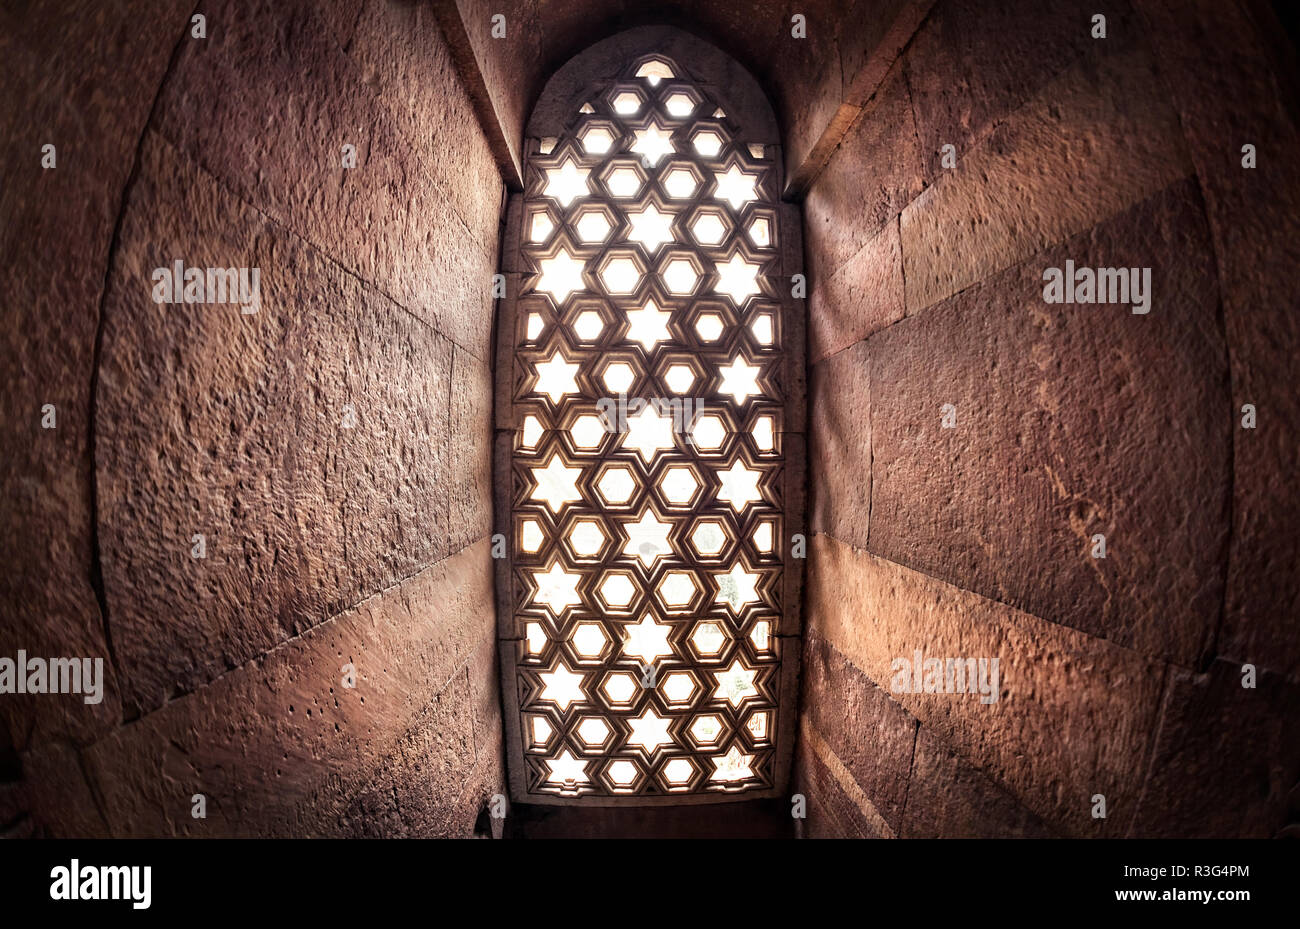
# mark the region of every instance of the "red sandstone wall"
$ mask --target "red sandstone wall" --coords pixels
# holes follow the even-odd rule
[[[1038,835],[1272,835],[1283,827],[1300,770],[1300,746],[1286,728],[1300,708],[1298,501],[1293,489],[1300,425],[1296,215],[1300,215],[1295,58],[1265,4],[1138,1],[1133,5],[939,0],[806,196],[805,249],[810,271],[811,515],[803,706],[797,780],[811,807],[804,834],[871,836]],[[1147,317],[1114,305],[1045,305],[1041,272],[1070,258],[1079,265],[1152,267],[1154,303]],[[999,656],[1002,695],[992,706],[965,695],[893,693],[891,662],[918,649],[928,657]],[[1108,38],[1089,36],[1092,13],[1108,14]],[[1243,403],[1258,407],[1258,429],[1239,428]],[[1241,168],[1241,145],[1257,146],[1259,167]],[[1108,558],[1092,559],[1090,538],[1105,533]],[[941,429],[942,404],[956,405],[957,428]],[[1242,688],[1242,663],[1258,667],[1258,687]],[[1093,794],[1106,795],[1107,818],[1093,818]],[[955,145],[956,167],[941,166],[941,147]]]
[[[469,835],[484,801],[503,785],[490,564],[490,275],[496,270],[502,182],[429,8],[370,0],[327,3],[232,1],[206,5],[208,38],[191,38],[188,13],[166,3],[34,3],[3,15],[5,309],[0,357],[5,438],[1,655],[104,656],[108,694],[97,708],[73,696],[1,697],[0,826],[18,834],[280,834]],[[230,306],[159,306],[151,301],[150,271],[179,258],[192,265],[259,266],[263,307],[249,317]],[[58,169],[40,170],[40,145],[58,144]],[[58,428],[41,429],[41,404],[57,404]],[[207,795],[207,819],[191,818],[192,794]],[[207,558],[191,558],[192,534],[206,534]],[[341,168],[342,144],[357,146],[357,168]],[[343,686],[345,663],[355,666],[356,688]],[[355,409],[356,428],[341,428],[348,403]]]

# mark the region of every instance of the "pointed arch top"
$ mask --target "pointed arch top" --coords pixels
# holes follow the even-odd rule
[[[531,140],[559,136],[580,109],[594,84],[613,83],[627,72],[630,63],[638,63],[637,71],[655,62],[679,72],[675,76],[698,87],[717,103],[740,133],[752,143],[778,146],[780,137],[772,106],[753,75],[728,54],[700,38],[675,26],[644,26],[629,29],[595,43],[563,64],[546,83],[525,127],[525,134]]]

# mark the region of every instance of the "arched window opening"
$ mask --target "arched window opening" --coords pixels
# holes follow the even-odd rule
[[[505,260],[512,281],[501,307],[498,392],[498,526],[509,542],[499,570],[503,687],[512,793],[524,802],[673,803],[775,795],[785,785],[798,661],[797,544],[801,541],[803,444],[786,426],[802,397],[802,306],[789,297],[789,255],[798,255],[797,213],[779,204],[780,162],[768,112],[687,70],[689,63],[657,50],[575,83],[557,99],[544,98],[530,127],[550,121],[553,132],[525,141],[525,190],[511,205]]]

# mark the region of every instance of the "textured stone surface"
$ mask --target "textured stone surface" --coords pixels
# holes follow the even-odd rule
[[[860,343],[814,366],[811,373],[810,486],[810,522],[813,529],[865,548],[870,525],[872,493],[871,455],[871,435],[870,344]]]
[[[891,695],[936,736],[1017,797],[1055,830],[1078,836],[1122,836],[1136,809],[1156,720],[1164,669],[1128,650],[1029,615],[819,535],[812,542],[807,603],[809,632],[823,637],[879,686],[890,688]],[[977,694],[892,693],[894,658],[911,658],[918,648],[925,657],[999,658],[1000,698],[986,705]],[[1092,820],[1089,799],[1095,792],[1107,796],[1109,819]]]
[[[903,318],[904,314],[904,288],[898,222],[894,221],[886,224],[855,254],[837,269],[823,276],[819,266],[820,256],[812,255],[811,294],[808,302],[809,318],[809,363],[815,364]]]
[[[1087,0],[1060,0],[1046,5],[1038,0],[1014,0],[993,4],[976,0],[940,0],[906,51],[906,68],[927,184],[943,174],[941,148],[952,143],[958,161],[998,125],[1055,76],[1081,59],[1095,59],[1137,46],[1142,34],[1125,2],[1106,3],[1104,10]],[[1101,12],[1107,19],[1107,39],[1092,38],[1092,15]]]
[[[1100,221],[1191,172],[1175,113],[1167,102],[1148,56],[1139,50],[1082,62],[1051,82],[902,212],[901,233],[908,313],[913,313]]]
[[[286,10],[261,6],[254,0],[232,0],[219,12],[226,27],[201,45],[186,45],[160,100],[157,130],[245,201],[320,248],[326,255],[481,358],[487,358],[491,324],[491,277],[496,265],[497,224],[485,222],[500,206],[500,188],[480,189],[458,178],[480,176],[472,146],[447,146],[436,159],[402,132],[399,120],[379,103],[379,91],[365,83],[347,55],[331,39],[314,5],[295,2]],[[342,145],[357,145],[357,168],[342,168]],[[477,134],[478,127],[464,120],[452,129]]]
[[[390,0],[349,0],[359,5],[355,29],[344,48],[356,75],[373,94],[374,101],[389,114],[411,148],[412,158],[454,201],[454,207],[475,240],[493,254],[496,248],[496,231],[501,218],[502,179],[484,134],[476,129],[476,113],[431,9],[425,3],[395,3]]]
[[[894,217],[922,191],[921,155],[917,147],[906,83],[901,77],[901,68],[895,68],[880,91],[879,99],[845,138],[804,200],[804,241],[816,275],[814,283],[828,279],[863,250]]]
[[[1225,354],[1217,316],[1213,262],[1195,188],[1186,182],[1049,251],[869,339],[871,359],[871,552],[1029,612],[1191,667],[1210,646],[1222,599],[1229,479]],[[1042,300],[1042,269],[1063,266],[1067,258],[1089,267],[1151,267],[1151,313],[1137,316],[1124,305],[1047,305]],[[864,481],[865,462],[839,462],[845,482]],[[957,428],[942,429],[940,408],[947,402],[956,406]],[[1092,558],[1092,537],[1106,536],[1107,558]]]
[[[820,636],[810,636],[804,643],[804,688],[801,700],[805,716],[879,814],[898,833],[908,792],[908,781],[917,726],[916,720]]]
[[[1294,721],[1300,714],[1300,685],[1274,674],[1258,673],[1254,688],[1243,687],[1242,667],[1222,659],[1214,661],[1205,673],[1174,671],[1162,706],[1160,730],[1154,748],[1149,778],[1131,834],[1136,836],[1219,837],[1273,837],[1286,823],[1288,793],[1300,779],[1300,745],[1294,737]]]
[[[1300,611],[1300,497],[1289,477],[1300,469],[1300,325],[1295,310],[1300,303],[1300,236],[1296,235],[1300,204],[1300,162],[1289,154],[1300,148],[1300,71],[1295,52],[1265,4],[1144,2],[1138,4],[1147,21],[1165,74],[1164,85],[1177,108],[1206,204],[1219,272],[1232,375],[1232,411],[1223,424],[1232,430],[1234,491],[1231,557],[1220,653],[1300,679],[1300,637],[1295,630]],[[1254,431],[1239,428],[1242,405],[1255,405],[1259,424]],[[1248,143],[1256,146],[1257,168],[1243,169],[1241,147]]]
[[[900,831],[900,838],[1038,838],[1051,837],[1054,833],[1038,816],[1023,807],[1007,789],[997,784],[959,756],[922,726],[918,728],[908,785],[907,806]]]
[[[87,768],[97,785],[111,832],[120,835],[329,835],[343,829],[345,802],[373,780],[379,760],[394,754],[405,772],[422,758],[431,766],[412,787],[428,794],[434,807],[462,794],[466,769],[462,756],[473,733],[474,702],[466,674],[468,658],[493,635],[489,547],[485,539],[215,681],[120,730],[86,751]],[[190,795],[197,791],[208,796],[208,819],[196,821],[189,816]],[[473,751],[495,752],[501,736],[488,730]],[[344,687],[344,664],[353,664],[357,687]]]
[[[895,834],[856,783],[849,772],[830,749],[812,724],[806,720],[801,724],[799,744],[796,752],[798,776],[796,780],[796,790],[804,795],[808,804],[808,816],[804,828],[805,836],[815,838],[894,838]]]
[[[130,704],[149,710],[447,555],[448,413],[452,350],[445,339],[235,199],[155,135],[150,137],[126,216],[106,308],[97,428],[101,437],[98,467],[105,586],[119,659],[127,671]],[[154,305],[149,296],[152,269],[180,257],[193,265],[260,267],[262,309],[250,316],[229,305]],[[206,535],[207,558],[191,557],[193,534]]]
[[[0,57],[6,62],[0,84],[0,155],[4,181],[0,194],[0,281],[5,297],[0,329],[0,420],[6,427],[0,455],[0,494],[5,502],[0,535],[0,655],[13,656],[20,647],[32,654],[105,658],[106,691],[103,703],[90,707],[76,697],[0,697],[0,722],[15,749],[65,736],[82,743],[121,719],[116,678],[94,589],[94,521],[89,420],[97,320],[110,243],[121,197],[154,93],[187,14],[166,3],[136,3],[134,16],[123,16],[125,4],[31,2],[0,10]],[[56,145],[57,168],[42,169],[42,145]],[[42,429],[42,406],[55,406],[57,429]]]
[[[450,475],[448,482],[449,510],[447,525],[450,548],[453,552],[490,533],[492,518],[492,469],[491,452],[493,431],[492,406],[493,375],[487,364],[456,346],[453,350],[449,403],[450,430],[447,458]]]

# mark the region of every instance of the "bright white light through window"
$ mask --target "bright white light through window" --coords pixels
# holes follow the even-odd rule
[[[588,180],[590,169],[581,168],[572,161],[565,161],[559,168],[548,170],[544,195],[553,198],[563,206],[567,207],[576,199],[587,195],[590,191]]]
[[[788,306],[780,280],[760,277],[760,268],[774,266],[779,214],[768,191],[781,189],[781,165],[744,131],[762,122],[738,106],[728,122],[717,99],[657,51],[636,57],[613,75],[576,90],[567,129],[526,149],[527,192],[509,220],[523,291],[510,293],[509,330],[517,341],[506,406],[516,428],[503,484],[511,499],[504,594],[513,632],[501,638],[512,722],[511,774],[526,795],[636,803],[641,797],[771,791],[777,782],[778,738],[791,695],[781,673],[783,539],[792,518],[781,506],[786,459],[783,343]]]

